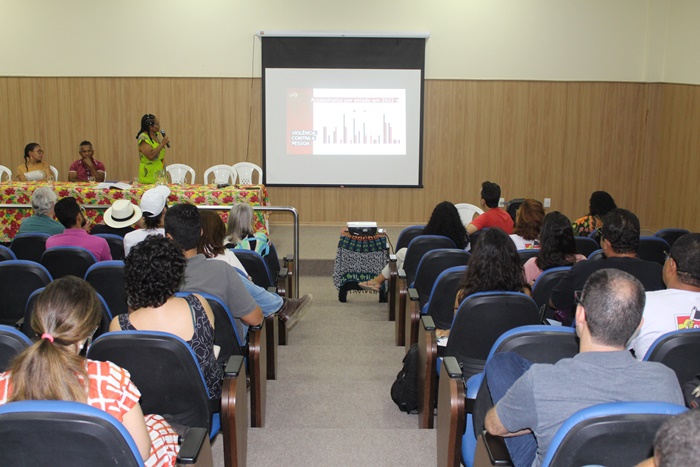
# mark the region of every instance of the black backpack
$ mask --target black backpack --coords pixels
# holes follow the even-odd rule
[[[403,366],[391,388],[391,398],[398,406],[402,412],[413,413],[418,413],[418,385],[417,381],[418,359],[418,345],[413,343],[403,360]]]

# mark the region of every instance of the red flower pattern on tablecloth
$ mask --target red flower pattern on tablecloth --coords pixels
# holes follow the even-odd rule
[[[153,186],[140,185],[124,191],[104,189],[98,190],[80,183],[62,182],[55,182],[51,185],[44,183],[9,182],[0,184],[0,204],[24,204],[26,208],[8,208],[0,211],[0,241],[9,242],[16,234],[21,220],[33,214],[30,204],[32,192],[39,186],[52,186],[59,197],[73,196],[86,207],[87,216],[92,224],[101,222],[104,208],[110,206],[116,199],[128,199],[138,205],[142,193]],[[228,187],[222,190],[214,186],[202,185],[189,185],[186,190],[177,185],[168,185],[172,192],[168,199],[170,204],[186,202],[203,205],[229,206],[237,202],[245,202],[255,205],[266,205],[270,202],[264,186],[247,186],[243,189]],[[262,212],[256,212],[255,229],[266,232],[265,217]],[[225,223],[228,217],[228,210],[218,211]],[[100,209],[90,208],[99,205]]]

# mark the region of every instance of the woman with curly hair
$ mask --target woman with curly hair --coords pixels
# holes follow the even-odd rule
[[[592,193],[589,202],[589,213],[573,222],[572,227],[576,236],[587,236],[597,229],[602,228],[603,224],[602,218],[610,211],[617,208],[614,200],[610,194],[604,191],[596,191]]]
[[[128,306],[133,312],[116,316],[110,324],[109,331],[130,330],[145,330],[167,332],[175,335],[185,340],[194,352],[213,400],[221,397],[223,374],[221,367],[217,364],[214,346],[214,315],[206,300],[197,294],[191,294],[183,298],[173,296],[184,279],[186,260],[181,249],[174,245],[170,239],[157,235],[151,235],[133,247],[125,260],[125,286]]]
[[[31,321],[32,330],[41,338],[14,359],[7,372],[0,374],[0,404],[24,400],[59,400],[81,402],[105,411],[121,422],[133,438],[146,466],[170,466],[175,464],[178,451],[178,435],[160,415],[144,415],[139,404],[140,393],[131,380],[128,372],[113,363],[89,360],[80,355],[81,350],[90,343],[91,338],[101,321],[102,314],[100,302],[94,289],[85,281],[73,276],[66,276],[50,283],[37,299]]]
[[[448,201],[444,201],[435,206],[430,218],[421,235],[439,235],[447,237],[453,240],[457,248],[461,249],[465,249],[469,243],[469,237],[457,211],[456,207]],[[389,275],[389,265],[384,267],[381,273],[371,280],[358,283],[359,287],[365,290],[379,291],[384,281],[388,279]],[[401,248],[396,252],[397,264],[397,268],[402,268],[406,253],[407,248]]]
[[[553,267],[566,266],[570,266],[579,261],[587,259],[585,256],[576,253],[576,248],[573,231],[570,220],[564,215],[558,211],[554,211],[545,216],[540,235],[540,252],[538,256],[530,259],[524,264],[525,277],[528,284],[533,284],[542,272]]]
[[[517,210],[514,229],[510,237],[514,243],[517,250],[539,248],[538,239],[545,214],[542,203],[533,199],[526,199]]]

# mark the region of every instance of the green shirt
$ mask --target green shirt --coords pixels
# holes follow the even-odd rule
[[[47,233],[51,235],[59,234],[64,232],[64,226],[57,221],[43,214],[35,214],[32,216],[25,219],[21,222],[18,234],[29,233]]]
[[[152,184],[156,182],[158,172],[164,170],[164,164],[165,148],[162,148],[156,158],[152,160],[150,160],[140,152],[139,178],[139,182],[145,184]],[[147,132],[144,132],[138,135],[138,145],[145,141],[147,143],[153,148],[157,148],[161,141],[151,139]]]

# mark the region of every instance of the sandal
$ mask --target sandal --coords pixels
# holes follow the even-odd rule
[[[381,287],[381,284],[379,284],[373,280],[357,283],[359,287],[364,290],[368,290],[372,291],[379,292]]]

